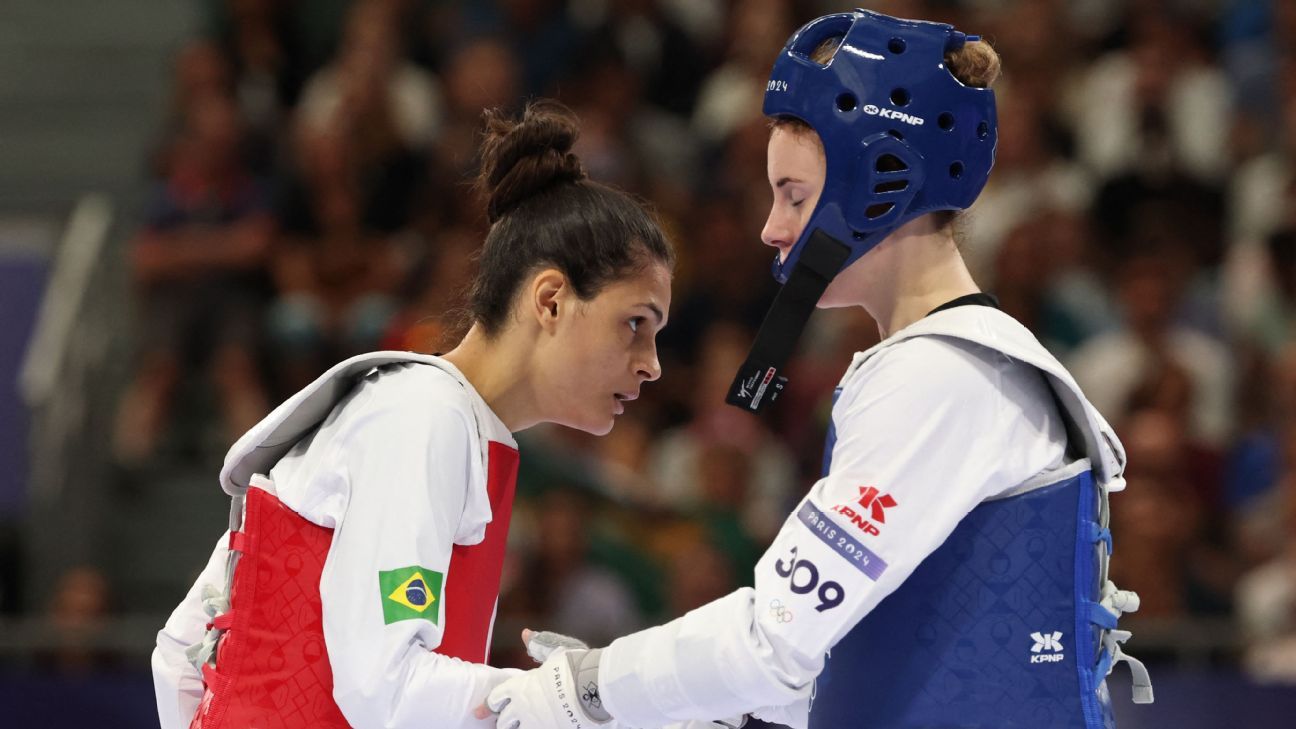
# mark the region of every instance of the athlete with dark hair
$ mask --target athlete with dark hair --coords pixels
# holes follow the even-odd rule
[[[233,497],[230,527],[194,586],[160,632],[152,663],[162,729],[211,729],[355,727],[429,729],[495,725],[472,715],[492,687],[518,671],[484,666],[491,636],[518,463],[513,433],[547,421],[603,435],[644,384],[661,376],[654,340],[669,311],[673,253],[652,213],[625,194],[589,180],[571,149],[578,132],[575,118],[561,106],[537,102],[517,122],[489,114],[481,176],[491,224],[471,298],[472,327],[459,345],[442,357],[383,351],[344,361],[276,409],[231,448],[221,474],[222,488]]]

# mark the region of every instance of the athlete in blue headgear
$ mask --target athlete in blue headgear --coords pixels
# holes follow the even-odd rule
[[[773,118],[767,169],[775,199],[762,238],[779,252],[774,274],[785,283],[730,394],[729,402],[754,412],[776,398],[785,380],[779,373],[813,307],[863,306],[882,329],[882,343],[855,356],[837,392],[824,471],[756,568],[755,583],[673,621],[617,640],[603,650],[559,650],[539,669],[499,685],[488,698],[502,729],[592,726],[611,722],[636,727],[750,714],[796,727],[1007,727],[1099,729],[1113,724],[1105,679],[1116,660],[1131,664],[1135,701],[1151,701],[1151,686],[1141,664],[1122,653],[1117,617],[1137,608],[1137,597],[1107,580],[1109,550],[1107,493],[1123,489],[1124,452],[1114,433],[1054,357],[973,282],[956,246],[952,220],[976,199],[992,167],[996,133],[993,93],[1000,60],[988,44],[939,24],[901,20],[861,10],[817,19],[794,34],[778,58],[766,90],[765,113]]]

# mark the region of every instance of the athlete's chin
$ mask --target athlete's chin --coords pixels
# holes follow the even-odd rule
[[[615,423],[615,418],[611,413],[603,414],[591,414],[563,423],[569,427],[597,436],[607,435],[612,430]]]

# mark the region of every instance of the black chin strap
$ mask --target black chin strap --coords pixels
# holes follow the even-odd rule
[[[779,372],[785,367],[808,320],[825,290],[844,264],[850,252],[848,246],[817,229],[807,242],[787,282],[778,293],[765,318],[748,355],[731,386],[726,403],[756,413],[775,401],[786,385],[787,377]]]

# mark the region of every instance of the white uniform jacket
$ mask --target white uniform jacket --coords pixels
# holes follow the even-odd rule
[[[512,435],[455,367],[436,357],[391,352],[362,355],[339,365],[275,411],[231,448],[221,478],[224,489],[234,495],[247,486],[272,490],[282,503],[312,523],[335,530],[319,586],[323,609],[323,629],[334,682],[334,699],[349,723],[356,727],[458,728],[494,725],[473,719],[472,712],[497,683],[518,672],[455,660],[432,652],[442,641],[442,622],[425,618],[385,622],[377,583],[379,572],[415,565],[444,574],[446,583],[456,578],[448,572],[453,545],[479,544],[492,517],[486,486],[487,443],[495,441],[516,449]],[[203,586],[224,590],[228,539],[221,537],[208,564],[158,636],[152,663],[162,729],[185,729],[193,716],[203,693],[202,678],[184,652],[203,639],[208,616],[203,609]],[[270,466],[269,478],[254,476]]]

